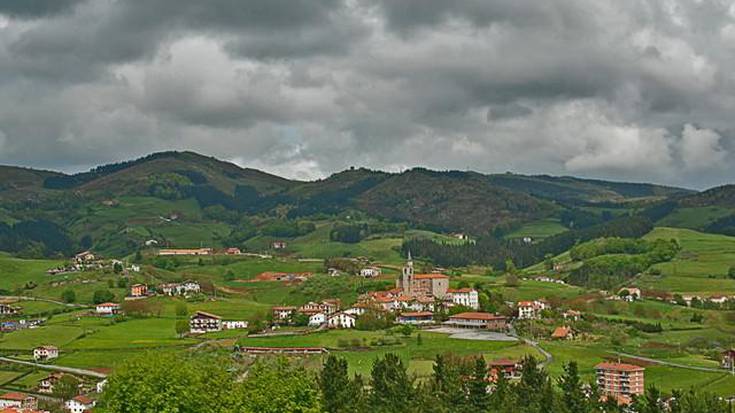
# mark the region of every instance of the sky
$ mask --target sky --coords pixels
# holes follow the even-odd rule
[[[705,188],[735,181],[735,3],[723,1],[458,0],[0,0],[0,163],[75,172],[100,164],[135,158],[161,150],[191,150],[291,178],[316,179],[355,165],[397,172],[411,167],[579,176]]]

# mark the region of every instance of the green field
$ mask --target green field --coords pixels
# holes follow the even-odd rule
[[[564,232],[568,231],[568,229],[562,225],[558,219],[549,218],[543,220],[535,221],[525,224],[505,236],[506,239],[514,239],[526,237],[530,237],[534,239],[542,239]]]
[[[730,208],[716,206],[702,207],[679,208],[656,223],[663,227],[670,227],[694,229],[702,229],[718,219],[731,215],[735,212]]]

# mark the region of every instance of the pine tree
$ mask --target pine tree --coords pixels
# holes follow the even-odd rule
[[[406,368],[401,359],[396,354],[386,354],[383,359],[379,359],[374,362],[371,373],[371,385],[372,389],[370,397],[370,401],[374,412],[383,413],[398,413],[409,412],[414,391],[413,384],[408,376]]]
[[[480,356],[475,359],[473,371],[467,384],[468,404],[470,411],[483,412],[487,410],[490,404],[490,397],[487,391],[487,383],[486,379],[487,375],[487,365],[483,357]]]
[[[330,355],[325,362],[321,371],[319,383],[322,394],[322,400],[324,411],[328,413],[340,413],[348,411],[346,408],[349,403],[348,399],[351,385],[348,375],[348,366],[346,360]]]
[[[567,412],[572,413],[584,413],[588,412],[588,405],[587,400],[582,389],[580,378],[578,372],[578,367],[576,362],[572,361],[564,366],[564,374],[559,379],[559,385],[563,394],[562,400]]]

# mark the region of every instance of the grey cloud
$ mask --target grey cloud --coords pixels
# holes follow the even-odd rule
[[[74,6],[88,0],[5,0],[0,3],[0,14],[5,14],[9,16],[23,18],[36,18],[45,17],[62,13],[69,12]]]

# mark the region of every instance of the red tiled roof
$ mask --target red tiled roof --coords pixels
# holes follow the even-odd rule
[[[433,312],[424,311],[422,312],[406,312],[401,314],[401,317],[424,317],[433,316]]]
[[[449,277],[443,274],[416,274],[413,278],[418,280],[422,279],[448,279]]]
[[[507,359],[500,359],[489,362],[488,365],[490,367],[507,367],[516,366],[518,363],[515,361]]]
[[[595,370],[618,371],[625,371],[629,372],[644,371],[645,368],[636,365],[621,363],[604,362],[595,366]]]
[[[221,319],[221,317],[213,314],[202,311],[197,311],[194,316],[200,315],[203,316],[211,318]]]
[[[456,314],[449,317],[451,319],[460,319],[481,320],[496,320],[505,319],[506,317],[489,313],[479,312],[465,312],[463,313]]]
[[[22,401],[26,400],[29,396],[23,393],[17,392],[12,392],[4,394],[0,397],[1,400],[7,400]]]
[[[571,328],[562,326],[560,326],[555,329],[551,336],[553,338],[566,338],[571,332]]]
[[[273,312],[274,311],[289,311],[296,310],[296,307],[290,306],[276,306],[272,307]]]
[[[93,400],[86,396],[82,395],[78,395],[73,398],[73,400],[85,405],[89,405],[93,403]]]
[[[117,307],[120,305],[116,303],[109,303],[109,302],[107,303],[97,304],[97,307]]]

